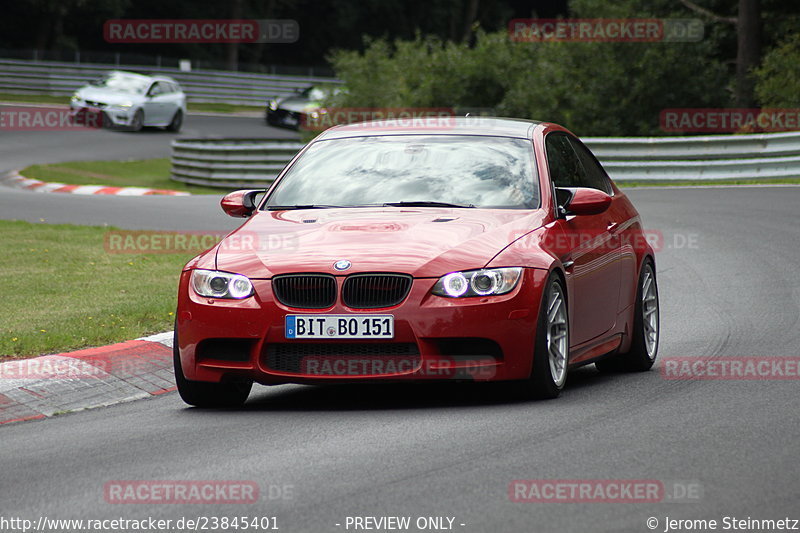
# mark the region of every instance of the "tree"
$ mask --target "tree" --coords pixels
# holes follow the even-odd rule
[[[755,102],[753,69],[759,65],[761,56],[761,29],[762,25],[760,0],[739,0],[737,16],[733,17],[719,15],[708,9],[700,6],[689,0],[680,0],[683,5],[707,19],[717,22],[734,25],[737,33],[736,76],[735,87],[735,105],[739,107],[752,107]]]
[[[800,108],[800,74],[797,69],[800,64],[800,32],[786,39],[764,56],[762,66],[755,71],[756,83],[755,90],[761,107],[784,108]]]
[[[226,70],[237,71],[238,69],[239,43],[228,43],[226,46]],[[230,18],[233,19],[238,20],[243,18],[243,0],[232,0],[230,4]]]

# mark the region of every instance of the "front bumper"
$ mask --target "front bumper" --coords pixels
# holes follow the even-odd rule
[[[338,301],[331,309],[303,310],[285,307],[274,299],[270,280],[252,280],[256,295],[244,300],[224,300],[199,297],[189,286],[190,270],[181,274],[176,328],[182,368],[187,379],[211,382],[243,378],[266,384],[377,380],[430,380],[452,379],[482,381],[525,379],[530,375],[535,342],[536,325],[542,293],[548,274],[546,270],[525,268],[521,281],[512,292],[499,296],[456,299],[440,297],[430,294],[436,279],[414,279],[409,296],[400,305],[382,309],[350,309]],[[285,338],[284,323],[286,314],[392,314],[395,318],[395,336],[389,340],[302,340]],[[336,278],[340,288],[344,279]]]
[[[267,108],[266,113],[266,122],[272,126],[296,130],[299,130],[304,120],[304,117],[302,113],[279,108],[274,110]]]
[[[84,105],[80,103],[72,103],[70,106],[70,114],[73,119],[78,120],[81,115],[90,114],[101,114],[104,118],[104,124],[114,126],[131,126],[135,112],[134,107],[126,108],[121,108],[110,106],[105,106],[101,108]]]

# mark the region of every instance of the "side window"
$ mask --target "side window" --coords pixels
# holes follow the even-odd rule
[[[582,186],[583,178],[583,169],[580,162],[577,158],[566,135],[562,133],[555,132],[547,135],[545,142],[547,156],[551,179],[553,183],[556,187],[577,187]]]
[[[163,93],[164,92],[160,82],[156,82],[151,85],[151,86],[147,94],[152,97],[157,96]]]
[[[573,148],[585,171],[583,174],[584,178],[582,186],[600,190],[608,194],[612,194],[612,190],[609,179],[602,167],[584,144],[575,138],[570,137],[569,140]]]

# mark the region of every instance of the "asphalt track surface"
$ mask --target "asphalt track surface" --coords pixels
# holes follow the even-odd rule
[[[406,386],[256,387],[244,409],[224,411],[188,409],[175,394],[0,428],[0,516],[67,518],[172,518],[206,516],[276,516],[281,532],[343,531],[347,516],[455,516],[454,530],[467,532],[648,531],[647,518],[656,517],[663,532],[665,519],[800,518],[797,457],[800,446],[800,400],[798,381],[666,381],[659,372],[662,360],[648,373],[605,376],[590,366],[571,373],[561,398],[549,402],[521,401],[507,394],[503,386],[436,385]],[[798,242],[800,187],[628,190],[649,229],[662,232],[664,239],[657,261],[662,307],[660,357],[800,356]],[[152,228],[151,211],[160,209],[159,228],[184,229],[194,223],[226,228],[213,198],[91,198],[92,214],[85,213],[85,204],[55,195],[0,190],[0,218],[39,218],[38,210],[27,215],[14,209],[35,209],[46,195],[48,221],[107,222],[130,228]],[[511,503],[507,486],[514,479],[653,479],[696,488],[690,502],[631,503]],[[255,480],[262,490],[261,502],[253,505],[115,505],[104,502],[103,485],[112,480]],[[291,498],[268,499],[270,486],[293,485]]]

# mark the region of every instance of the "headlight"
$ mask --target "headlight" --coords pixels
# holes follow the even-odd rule
[[[191,283],[196,293],[201,296],[212,298],[243,299],[253,295],[253,287],[251,282],[246,276],[224,272],[205,270],[192,270]]]
[[[515,288],[521,276],[523,268],[518,267],[486,269],[462,272],[452,272],[439,279],[432,289],[433,294],[448,297],[467,297],[497,295],[508,293]]]
[[[277,110],[278,106],[278,104],[277,100],[272,100],[269,102],[269,106],[270,110]]]

